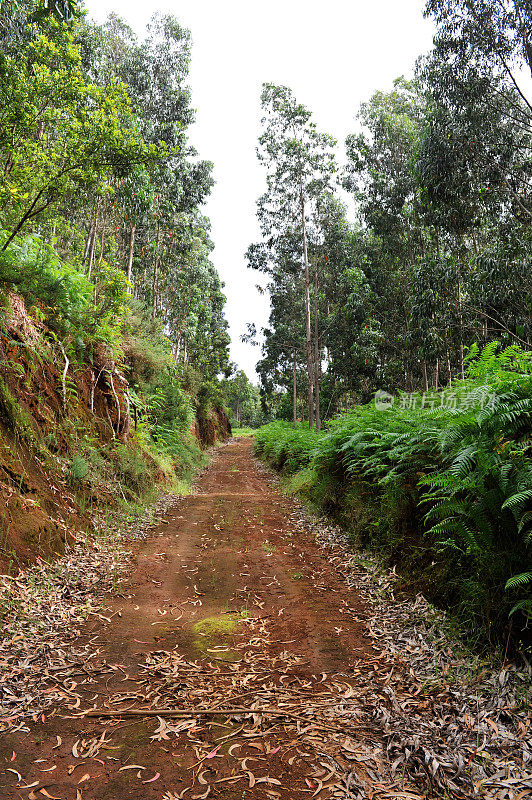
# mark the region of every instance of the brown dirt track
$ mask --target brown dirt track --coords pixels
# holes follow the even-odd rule
[[[133,569],[118,598],[111,598],[103,621],[87,625],[82,637],[92,642],[94,654],[64,685],[65,705],[32,721],[26,730],[4,736],[1,752],[0,798],[92,800],[223,798],[239,800],[343,796],[333,762],[346,735],[345,716],[335,725],[334,705],[353,694],[349,676],[360,675],[360,664],[375,663],[376,652],[362,633],[362,608],[310,534],[298,526],[293,505],[252,461],[250,441],[240,439],[220,448],[198,483],[197,492],[178,501],[137,550]],[[244,708],[238,715],[198,716],[196,708]],[[91,707],[125,713],[109,718],[75,717]],[[245,714],[253,706],[288,709],[288,716]],[[173,718],[158,709],[191,709],[184,717]],[[178,726],[185,720],[184,730],[176,732],[166,726]]]

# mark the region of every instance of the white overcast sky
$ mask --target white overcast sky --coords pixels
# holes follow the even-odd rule
[[[389,90],[395,77],[411,74],[416,58],[431,48],[433,26],[422,15],[425,0],[270,0],[261,3],[256,0],[171,0],[86,0],[86,7],[94,20],[102,22],[112,10],[121,15],[141,37],[147,20],[156,11],[172,13],[191,31],[193,44],[190,78],[193,105],[198,113],[189,137],[202,158],[214,162],[215,187],[205,209],[212,222],[212,235],[215,245],[213,260],[225,284],[227,300],[226,313],[231,328],[231,358],[253,378],[259,350],[240,341],[248,322],[255,322],[259,330],[268,320],[268,298],[255,290],[259,275],[246,268],[244,255],[248,245],[259,237],[255,214],[255,201],[264,189],[264,175],[255,155],[260,119],[259,95],[263,81],[289,85],[299,101],[311,109],[320,128],[336,137],[341,144],[355,128],[355,117],[360,103],[368,99],[375,90]]]

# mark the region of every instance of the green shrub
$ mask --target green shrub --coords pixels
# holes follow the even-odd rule
[[[89,464],[85,458],[78,454],[73,457],[70,469],[70,481],[73,483],[84,480],[87,476],[89,472]]]
[[[158,377],[165,372],[172,362],[169,340],[163,333],[160,323],[156,320],[152,320],[148,310],[137,301],[130,300],[131,313],[124,327],[123,347],[125,359],[125,370],[130,384],[138,387],[139,391],[149,393],[153,384],[157,382]]]
[[[127,279],[122,270],[103,261],[94,272],[92,281],[78,268],[62,260],[51,246],[34,234],[11,242],[5,251],[0,251],[0,283],[8,291],[14,291],[23,296],[28,306],[39,305],[35,313],[63,338],[69,337],[73,343],[74,349],[84,352],[87,342],[103,341],[118,355],[122,341],[121,328],[127,316]],[[0,230],[0,244],[6,237],[5,232]]]
[[[125,444],[119,443],[115,443],[112,455],[117,475],[119,479],[133,495],[140,496],[147,488],[153,474],[153,460],[150,465],[146,452],[134,441]]]
[[[304,467],[308,467],[312,459],[319,436],[316,432],[302,426],[295,428],[289,423],[281,421],[277,421],[263,427],[256,432],[255,447],[256,453],[264,456],[267,461],[278,470],[285,470],[290,474]]]
[[[379,410],[373,402],[337,417],[321,434],[276,422],[257,431],[255,450],[276,468],[292,475],[301,471],[304,493],[323,508],[350,520],[362,542],[385,551],[389,557],[407,564],[423,581],[428,594],[453,609],[472,630],[502,636],[507,627],[509,613],[514,613],[514,630],[524,629],[532,611],[532,484],[532,355],[513,346],[500,351],[495,342],[479,354],[475,347],[470,351],[468,377],[449,391],[432,396],[398,397],[388,410]]]
[[[11,243],[5,251],[0,251],[0,282],[9,290],[13,290],[21,294],[30,306],[39,300],[46,309],[49,321],[55,327],[67,331],[73,328],[79,328],[87,317],[91,306],[93,287],[88,278],[74,267],[62,261],[51,247],[36,236],[26,236]],[[6,238],[5,232],[0,232],[0,242]]]
[[[232,435],[236,438],[246,437],[245,438],[254,436],[257,430],[257,429],[246,426],[240,427],[236,426],[232,426]]]

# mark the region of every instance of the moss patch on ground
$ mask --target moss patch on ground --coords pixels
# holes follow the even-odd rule
[[[196,636],[200,635],[212,639],[228,636],[234,633],[238,624],[241,620],[237,614],[224,614],[207,617],[195,623],[192,628],[193,632]]]
[[[242,619],[238,614],[223,614],[204,618],[195,623],[192,627],[193,641],[195,648],[203,653],[218,647],[225,647],[227,644],[227,640],[236,630]],[[239,657],[238,654],[230,650],[222,651],[221,649],[218,656],[221,660],[233,660]]]

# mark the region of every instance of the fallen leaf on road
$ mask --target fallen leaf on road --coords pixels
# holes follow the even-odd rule
[[[122,767],[119,768],[119,772],[128,770],[133,769],[138,769],[143,770],[147,769],[146,767],[139,765],[131,764],[133,765],[126,765]]]
[[[160,773],[158,772],[157,772],[154,777],[148,780],[142,782],[145,784],[151,783],[156,781],[160,777]]]

